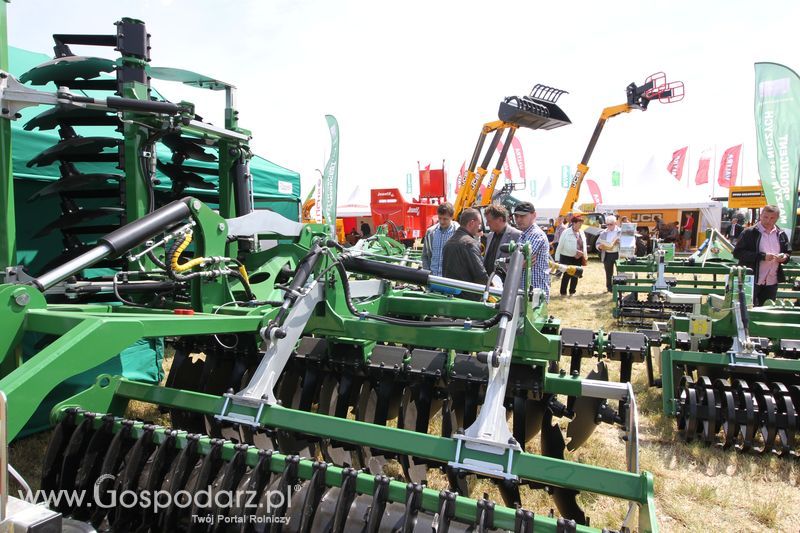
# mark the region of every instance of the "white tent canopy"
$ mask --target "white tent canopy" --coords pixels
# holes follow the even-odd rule
[[[603,203],[596,207],[598,211],[607,212],[631,209],[642,209],[651,210],[662,209],[701,210],[700,229],[704,230],[709,227],[720,228],[722,204],[710,199],[710,188],[704,185],[698,187],[691,182],[687,187],[688,176],[684,176],[684,181],[678,181],[664,168],[658,167],[652,157],[643,170],[635,177],[627,181],[625,187],[614,187],[602,189]]]
[[[357,185],[346,198],[337,202],[337,217],[343,218],[352,217],[367,217],[371,216],[369,191],[365,194],[361,192],[361,186]]]

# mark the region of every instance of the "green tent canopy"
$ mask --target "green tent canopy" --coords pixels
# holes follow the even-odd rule
[[[256,155],[251,161],[250,170],[253,177],[254,195],[258,206],[272,209],[294,220],[298,220],[298,212],[300,189],[300,177],[298,173],[271,162]],[[30,179],[50,181],[60,178],[57,164],[42,167],[27,168],[26,163],[42,151],[54,145],[60,140],[56,130],[38,131],[40,130],[27,131],[22,128],[30,119],[48,109],[43,106],[25,108],[21,113],[22,118],[12,123],[13,161],[13,169],[15,180]],[[51,59],[47,55],[12,47],[9,50],[10,71],[17,78],[32,68]],[[77,133],[88,136],[122,137],[113,127],[75,127]],[[109,172],[117,172],[115,163],[76,163],[77,168],[84,173]],[[171,186],[170,179],[157,170],[157,177],[160,182],[156,190],[168,190]],[[171,151],[163,145],[158,145],[159,159],[163,162],[169,162],[171,158]],[[208,190],[187,188],[186,193],[206,198],[209,194]],[[191,160],[190,164],[197,167],[216,168],[214,164]],[[56,87],[52,83],[44,86],[32,87],[40,90],[55,91]],[[204,175],[206,181],[216,184],[217,180],[216,176]],[[215,148],[208,148],[209,153],[215,153]],[[100,92],[96,94],[86,93],[95,96],[100,96]]]

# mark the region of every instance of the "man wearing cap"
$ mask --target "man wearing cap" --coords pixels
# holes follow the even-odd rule
[[[597,241],[597,247],[601,253],[601,259],[604,265],[606,277],[606,285],[608,292],[612,292],[612,278],[616,261],[619,257],[619,245],[620,231],[617,226],[616,216],[610,215],[606,217],[606,229],[599,234]]]
[[[522,233],[519,239],[520,244],[530,243],[531,251],[531,285],[542,290],[547,301],[549,301],[550,280],[549,265],[549,242],[545,233],[535,223],[535,208],[531,202],[522,202],[516,205],[514,212],[514,218],[517,227]]]

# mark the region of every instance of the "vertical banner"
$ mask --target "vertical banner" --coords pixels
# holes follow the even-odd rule
[[[407,173],[406,178],[406,193],[411,195],[412,191],[412,175],[411,173]]]
[[[775,63],[755,63],[755,119],[757,142],[757,154],[759,175],[768,203],[777,205],[781,211],[778,225],[787,232],[791,241],[794,230],[798,185],[800,170],[798,148],[800,141],[800,78],[791,68]]]
[[[612,171],[611,181],[611,185],[614,187],[619,187],[621,184],[621,175],[619,171]]]
[[[602,197],[600,189],[598,185],[595,181],[590,179],[586,179],[585,181],[588,187],[594,203],[596,207],[597,206],[602,204]]]
[[[718,175],[718,184],[723,187],[729,188],[736,185],[738,174],[739,161],[742,146],[741,144],[729,148],[724,152],[720,161],[720,165]]]
[[[673,152],[672,157],[667,167],[668,172],[679,181],[681,180],[688,147],[687,146]]]
[[[502,170],[506,180],[511,183],[513,180],[511,172],[510,163],[507,155],[502,165]],[[504,145],[502,141],[499,141],[496,150],[498,154],[502,153]]]
[[[529,183],[530,183],[529,187],[531,198],[532,196],[535,200],[537,194],[537,190],[536,179],[532,178]]]
[[[456,191],[457,192],[464,183],[466,179],[466,166],[465,168],[466,161],[464,160],[460,168],[457,180]]]
[[[335,117],[331,115],[325,116],[331,137],[331,149],[329,158],[326,164],[323,176],[323,208],[322,213],[327,223],[330,227],[330,237],[335,239],[337,235],[336,228],[336,217],[338,174],[339,140],[339,130],[338,123]]]
[[[571,182],[572,176],[571,170],[569,165],[562,165],[561,180],[561,188],[569,188]]]
[[[323,223],[323,181],[322,177],[319,177],[314,188],[314,198],[315,202],[314,205],[313,218],[315,222],[319,223]]]
[[[519,172],[519,176],[523,184],[526,180],[526,169],[525,164],[524,153],[522,147],[521,142],[517,136],[512,139],[512,146],[515,158]],[[535,184],[534,189],[535,191]]]
[[[708,152],[704,151],[701,155],[698,166],[695,178],[695,185],[701,185],[709,183],[709,174],[711,161]]]

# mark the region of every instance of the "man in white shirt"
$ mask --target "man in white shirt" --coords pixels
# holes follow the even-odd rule
[[[585,234],[581,228],[584,219],[579,215],[574,215],[571,220],[572,228],[564,231],[561,235],[558,245],[555,252],[555,262],[566,265],[586,265],[587,259],[587,243]],[[561,296],[566,296],[569,289],[569,296],[575,295],[578,279],[579,278],[565,273],[562,277],[560,292]]]
[[[606,286],[608,292],[612,292],[612,278],[616,261],[619,257],[619,243],[620,231],[617,225],[616,216],[610,215],[606,217],[606,229],[599,234],[597,241],[596,246],[600,252],[606,275]]]

